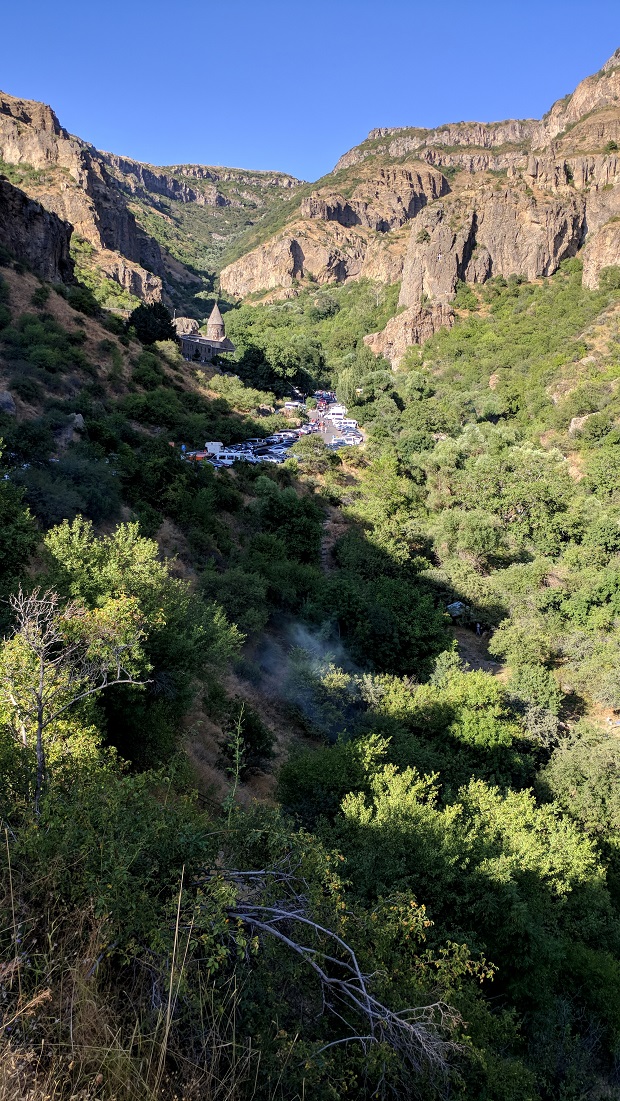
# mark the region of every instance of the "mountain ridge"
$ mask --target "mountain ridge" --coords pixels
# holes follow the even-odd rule
[[[0,93],[0,168],[28,197],[73,226],[79,276],[100,293],[101,304],[124,306],[130,299],[151,302],[164,298],[171,304],[183,303],[193,293],[207,293],[212,287],[223,242],[270,209],[271,192],[285,196],[301,182],[286,173],[256,171],[201,165],[180,165],[161,168],[103,151],[67,131],[49,105]],[[197,233],[187,226],[182,207],[188,205],[212,209],[199,220]],[[123,289],[109,300],[113,284]],[[199,243],[194,249],[186,243],[193,239]],[[218,217],[224,232],[218,235]]]
[[[429,317],[450,324],[450,305],[459,282],[480,283],[497,274],[536,278],[554,272],[560,262],[584,249],[585,279],[595,287],[602,268],[618,261],[618,236],[612,220],[620,214],[620,157],[620,49],[602,67],[553,104],[542,118],[450,123],[437,127],[375,127],[365,140],[342,155],[332,172],[310,184],[285,173],[191,164],[156,166],[102,150],[67,132],[50,106],[0,93],[0,168],[26,195],[73,227],[73,254],[78,274],[105,307],[127,309],[139,301],[165,301],[191,315],[203,316],[219,275],[222,293],[236,299],[259,295],[290,298],[305,281],[324,283],[363,278],[402,285],[398,306],[407,314],[383,336],[374,333],[368,343],[397,364],[413,332],[428,332]]]
[[[613,219],[620,215],[620,106],[620,54],[617,50],[599,72],[584,79],[570,95],[556,101],[541,120],[451,123],[439,128],[374,128],[367,139],[340,157],[333,171],[300,197],[290,221],[220,272],[222,290],[238,299],[267,292],[278,297],[293,297],[305,280],[327,283],[363,278],[402,283],[399,304],[403,311],[384,333],[369,335],[368,344],[396,364],[417,335],[452,322],[451,304],[459,282],[482,283],[493,275],[516,275],[530,280],[554,273],[561,261],[576,255],[587,243],[585,280],[595,287],[602,269],[619,261],[619,236],[613,228]]]

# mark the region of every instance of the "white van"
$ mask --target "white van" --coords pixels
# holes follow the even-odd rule
[[[342,427],[352,428],[357,429],[358,427],[358,423],[355,419],[345,418],[342,422]]]

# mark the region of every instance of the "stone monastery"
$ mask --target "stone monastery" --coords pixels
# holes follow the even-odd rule
[[[220,353],[235,351],[235,345],[225,336],[225,328],[222,316],[217,303],[215,303],[207,325],[206,337],[196,332],[180,335],[181,350],[184,357],[189,360],[198,359],[202,362],[209,362]]]

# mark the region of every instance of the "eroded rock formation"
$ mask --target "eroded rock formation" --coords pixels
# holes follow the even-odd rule
[[[0,176],[0,244],[10,252],[15,259],[23,263],[43,279],[53,282],[72,282],[74,267],[70,254],[71,225],[46,209]]]
[[[419,128],[385,128],[372,131],[366,141],[340,159],[333,173],[316,192],[304,197],[294,219],[284,230],[221,271],[223,289],[240,296],[293,284],[309,275],[319,283],[367,277],[387,282],[402,280],[399,305],[407,310],[391,320],[384,334],[370,336],[368,344],[397,362],[404,347],[441,322],[442,310],[430,308],[447,305],[454,297],[459,282],[483,283],[492,276],[517,274],[530,280],[554,274],[562,260],[584,252],[584,283],[595,287],[602,268],[620,263],[620,233],[614,220],[620,214],[620,57],[618,50],[600,72],[582,81],[573,94],[555,103],[543,120],[510,120],[498,123],[457,123],[431,130]]]
[[[140,228],[106,167],[104,160],[92,146],[69,134],[60,124],[51,108],[35,101],[22,100],[0,93],[0,160],[15,166],[28,166],[20,186],[46,209],[72,225],[75,231],[96,249],[119,253],[118,270],[123,271],[122,260],[130,262],[136,280],[156,293],[155,286],[149,278],[152,273],[159,278],[159,294],[161,298],[161,278],[166,273],[160,246]],[[144,268],[138,280],[138,267]]]
[[[446,303],[435,303],[433,304],[413,306],[390,319],[384,330],[364,337],[364,341],[376,355],[382,355],[391,362],[394,367],[398,365],[408,347],[423,343],[442,328],[450,327],[454,324],[455,314],[451,306]]]

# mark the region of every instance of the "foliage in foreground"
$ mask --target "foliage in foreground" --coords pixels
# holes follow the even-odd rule
[[[580,709],[618,704],[618,573],[617,348],[609,328],[606,351],[587,359],[587,327],[617,300],[614,281],[589,293],[573,261],[540,287],[496,279],[479,294],[458,293],[464,320],[410,356],[396,375],[370,356],[361,339],[394,305],[369,285],[311,290],[289,303],[243,309],[229,318],[239,350],[236,375],[208,388],[164,342],[141,350],[101,340],[109,390],[87,356],[85,337],[52,321],[38,292],[34,315],[3,317],[3,355],[21,369],[28,402],[90,378],[85,433],[55,465],[30,465],[33,440],[46,456],[70,411],[66,396],[17,431],[7,422],[6,478],[0,481],[2,591],[52,591],[64,634],[47,657],[60,674],[61,696],[76,683],[69,650],[106,660],[126,626],[139,686],[105,686],[53,717],[40,798],[36,799],[37,725],[27,714],[35,677],[6,604],[0,769],[4,841],[2,863],[3,1088],[8,1098],[31,1087],[60,1096],[320,1098],[391,1096],[506,1101],[601,1101],[618,1090],[620,943],[616,730],[578,720]],[[266,434],[272,393],[331,377],[366,429],[367,447],[344,461],[308,444],[308,465],[217,472],[181,462],[172,442]],[[236,799],[246,778],[268,765],[274,735],[244,697],[265,676],[293,726],[313,739],[295,746],[279,771],[278,807],[239,808]],[[196,701],[224,733],[220,753],[231,783],[223,808],[198,799],[181,743]],[[492,631],[491,653],[509,667],[502,679],[459,662],[443,609],[455,597],[467,603],[470,622]],[[335,504],[348,525],[321,569],[322,525]],[[246,676],[243,697],[227,695],[220,678],[231,662]],[[166,563],[153,536],[175,541],[180,561]]]

